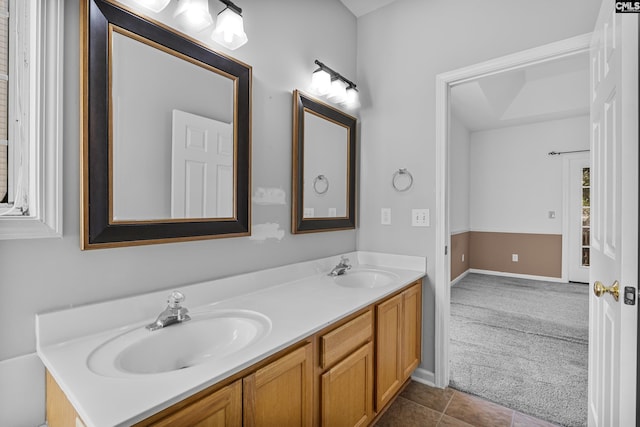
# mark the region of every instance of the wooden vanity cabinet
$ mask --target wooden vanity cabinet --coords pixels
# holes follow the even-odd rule
[[[209,427],[274,426],[295,426],[306,427],[312,425],[313,406],[313,371],[312,344],[307,342],[305,345],[276,358],[257,365],[255,370],[244,371],[235,376],[237,379],[223,388],[212,387],[213,392],[203,391],[135,425],[135,427],[167,427],[174,426]]]
[[[421,282],[417,281],[413,286],[376,306],[376,410],[380,411],[396,394],[413,371],[419,364],[421,353]]]
[[[419,363],[421,352],[421,280],[379,303],[375,303],[278,353],[236,374],[219,384],[210,387],[138,423],[135,427],[152,426],[238,427],[242,426],[345,427],[370,425],[395,396]],[[78,414],[47,370],[47,418],[50,427],[67,427],[79,419]]]
[[[420,282],[403,292],[403,317],[401,362],[402,374],[403,379],[408,379],[413,372],[418,366],[421,360],[421,339],[422,333],[421,329],[422,321],[422,289],[421,282]]]
[[[146,425],[156,427],[167,427],[180,425],[196,427],[242,427],[242,381],[236,380],[235,382],[219,390],[205,396],[185,406],[179,410],[161,419]]]
[[[373,418],[373,360],[374,356],[373,337],[373,317],[372,310],[370,309],[362,314],[333,330],[319,336],[320,350],[320,366],[321,370],[320,381],[320,425],[324,427],[336,427],[367,426]]]
[[[243,379],[244,393],[243,401],[244,426],[298,426],[305,427],[312,426],[313,418],[313,365],[312,344],[306,345],[257,370]]]

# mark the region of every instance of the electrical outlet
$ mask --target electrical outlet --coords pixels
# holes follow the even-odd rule
[[[429,209],[412,209],[412,226],[417,227],[428,227],[430,224],[430,220]]]
[[[518,254],[512,254],[512,262],[518,262],[519,259]]]
[[[390,225],[391,223],[391,208],[381,208],[381,224],[384,225]]]

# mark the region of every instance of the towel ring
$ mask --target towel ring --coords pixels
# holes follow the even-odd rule
[[[313,185],[313,187],[315,192],[320,195],[324,194],[328,191],[329,187],[329,182],[325,175],[321,174],[314,178]]]
[[[396,191],[401,192],[407,191],[412,187],[413,183],[413,177],[411,173],[405,168],[401,168],[394,173],[392,180],[392,185]]]

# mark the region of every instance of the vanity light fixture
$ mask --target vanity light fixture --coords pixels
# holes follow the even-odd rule
[[[207,0],[178,0],[178,6],[174,14],[174,17],[179,25],[183,28],[198,32],[213,24],[213,21],[209,12]]]
[[[170,2],[172,0],[136,0],[137,3],[153,12],[158,13],[165,9]]]
[[[216,26],[211,38],[216,42],[226,47],[231,50],[234,50],[245,44],[248,40],[247,36],[244,30],[242,14],[242,9],[228,0],[219,0],[227,6],[217,15]]]
[[[342,105],[350,109],[359,107],[358,92],[356,84],[316,59],[315,64],[319,67],[312,75],[312,81],[310,90],[317,95],[325,96],[334,102]]]

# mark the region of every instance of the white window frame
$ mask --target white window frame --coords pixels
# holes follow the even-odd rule
[[[17,59],[23,63],[19,67],[9,64],[13,73],[9,79],[22,83],[13,88],[21,98],[21,109],[15,104],[9,106],[10,139],[15,137],[17,125],[22,127],[23,170],[27,179],[25,184],[28,203],[28,215],[0,215],[0,239],[11,239],[57,237],[62,237],[62,183],[63,45],[63,0],[10,0],[11,19],[18,17],[18,25],[27,30],[28,43],[22,59],[17,51]]]

